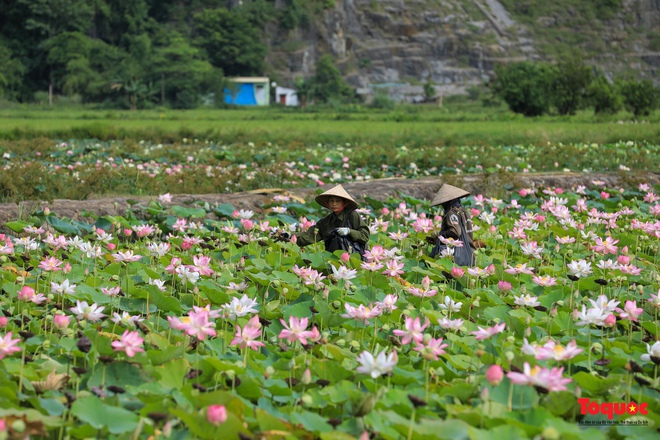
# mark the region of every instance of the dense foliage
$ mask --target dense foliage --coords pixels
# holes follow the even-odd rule
[[[490,84],[491,91],[506,103],[512,111],[527,116],[539,116],[554,111],[561,115],[574,115],[578,109],[593,106],[595,113],[616,113],[623,105],[637,117],[649,115],[658,105],[660,92],[650,80],[618,78],[610,82],[600,70],[594,75],[592,68],[587,66],[579,54],[573,53],[554,64],[539,62],[518,62],[496,68],[496,75]]]
[[[301,14],[311,7],[322,7],[327,2],[312,2],[303,8],[300,2],[289,2],[276,11],[273,0],[259,0],[240,2],[229,0],[202,0],[193,2],[142,0],[101,0],[93,2],[77,0],[0,0],[0,100],[17,100],[23,102],[47,102],[55,95],[79,102],[103,103],[110,107],[143,108],[156,104],[178,108],[190,108],[202,105],[214,105],[222,103],[223,77],[262,75],[269,73],[263,61],[266,53],[265,28],[269,24],[286,26],[286,20],[295,19],[293,25],[302,27]]]

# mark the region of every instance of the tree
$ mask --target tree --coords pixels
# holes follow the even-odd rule
[[[560,60],[557,66],[557,69],[553,69],[554,75],[551,85],[551,92],[552,102],[560,115],[573,115],[580,108],[584,105],[586,98],[586,91],[594,76],[591,68],[586,65],[583,60],[583,56],[577,52],[573,52]]]
[[[311,98],[312,94],[312,82],[303,78],[297,78],[295,84],[295,89],[299,104],[302,109],[306,108]]]
[[[496,76],[492,84],[492,89],[495,94],[505,101],[512,111],[527,116],[538,116],[547,112],[550,106],[550,89],[553,70],[551,66],[542,63],[520,62],[496,68]]]
[[[349,101],[354,95],[354,90],[345,82],[336,66],[334,64],[330,55],[323,55],[317,61],[315,74],[312,80],[311,96],[319,102],[326,103],[331,99],[337,99],[341,101]]]
[[[204,60],[198,49],[191,46],[181,35],[175,34],[170,36],[164,45],[157,47],[152,62],[154,68],[153,72],[155,77],[163,81],[163,90],[165,97],[175,108],[192,108],[198,105],[203,94],[214,93],[217,101],[219,100],[224,85],[222,71],[213,67],[208,61]]]
[[[24,67],[20,61],[14,58],[10,49],[0,43],[0,98],[8,99],[11,100],[16,98],[23,78],[24,71]]]
[[[653,109],[657,108],[658,102],[658,91],[651,80],[622,80],[619,85],[624,104],[627,109],[633,113],[635,117],[644,116],[648,116]]]
[[[231,11],[221,8],[219,9],[207,10],[195,15],[195,44],[206,51],[208,59],[215,67],[221,68],[227,76],[263,75],[264,65],[264,58],[266,54],[266,47],[261,40],[260,31],[252,25],[246,16],[235,9]]]
[[[433,85],[430,80],[424,84],[423,89],[425,98],[425,102],[432,102],[435,100],[436,96],[436,91]]]
[[[619,111],[623,106],[622,98],[614,84],[610,83],[606,77],[600,71],[586,89],[587,101],[593,106],[595,115],[604,113],[609,114],[613,114]]]

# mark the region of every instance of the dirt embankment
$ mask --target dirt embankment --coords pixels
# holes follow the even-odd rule
[[[543,187],[561,187],[567,189],[575,188],[579,185],[590,187],[598,186],[601,181],[604,188],[629,187],[643,183],[656,184],[660,183],[660,173],[632,173],[592,174],[570,173],[504,174],[455,175],[442,177],[428,177],[416,179],[383,179],[343,184],[347,191],[358,200],[366,196],[385,201],[390,196],[408,195],[420,199],[431,200],[440,187],[445,182],[464,188],[476,194],[493,197],[503,197],[509,192],[520,188]],[[130,207],[129,200],[145,205],[156,196],[134,197],[128,196],[89,200],[69,200],[57,199],[51,202],[35,201],[24,201],[19,204],[11,203],[0,204],[0,224],[26,216],[38,209],[47,207],[60,217],[80,219],[84,211],[93,213],[100,216],[109,215],[124,215]],[[309,200],[315,195],[319,188],[299,188],[301,189],[277,190],[269,189],[227,194],[207,194],[197,195],[181,194],[172,196],[173,203],[184,206],[200,201],[214,204],[228,203],[239,209],[249,209],[259,212],[264,203],[269,203],[275,194],[289,194]],[[329,189],[333,185],[326,185],[320,189]]]

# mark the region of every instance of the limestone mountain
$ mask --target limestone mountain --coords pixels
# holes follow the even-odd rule
[[[315,9],[307,19],[307,25],[287,30],[273,26],[267,31],[269,50],[267,64],[281,82],[293,84],[295,78],[311,76],[316,60],[323,54],[331,54],[348,82],[363,92],[386,87],[395,98],[415,101],[423,98],[422,83],[432,82],[440,94],[463,93],[467,87],[487,81],[492,75],[497,64],[523,60],[556,60],[569,50],[579,50],[588,64],[601,68],[609,77],[629,73],[639,77],[655,78],[660,61],[660,0],[502,0],[337,0],[322,2],[324,7]],[[292,8],[293,0],[277,0],[275,8]]]

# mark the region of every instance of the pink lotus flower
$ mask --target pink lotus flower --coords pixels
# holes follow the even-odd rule
[[[520,385],[530,385],[543,388],[551,392],[556,391],[562,391],[567,390],[565,384],[572,382],[572,378],[563,378],[563,368],[553,368],[552,370],[545,368],[534,367],[533,370],[526,361],[524,365],[523,373],[510,372],[506,375],[511,381],[512,383]]]
[[[427,360],[433,360],[437,361],[438,357],[446,353],[445,348],[448,347],[448,344],[442,344],[443,338],[436,339],[430,338],[425,346],[421,341],[415,341],[416,347],[412,350],[418,351],[422,357],[423,357]]]
[[[477,340],[484,340],[489,338],[501,332],[505,329],[506,325],[505,323],[501,323],[489,328],[485,329],[479,326],[477,331],[470,332],[475,335]]]
[[[237,325],[237,332],[234,338],[229,345],[237,345],[242,349],[250,348],[257,351],[259,347],[266,346],[257,339],[261,337],[261,325],[259,321],[258,315],[254,315],[243,328]]]
[[[636,302],[637,301],[633,301],[627,300],[623,310],[617,307],[616,311],[619,312],[619,316],[623,319],[627,319],[631,321],[638,322],[637,318],[643,314],[643,308],[638,308]]]
[[[582,348],[578,348],[575,340],[573,340],[564,347],[552,340],[537,349],[536,360],[545,360],[552,359],[556,361],[570,360],[584,350]]]
[[[389,313],[396,309],[397,309],[396,303],[398,300],[398,296],[396,295],[389,294],[385,296],[382,302],[375,302],[375,306],[382,310],[383,312],[387,312]]]
[[[120,251],[118,253],[112,254],[112,255],[117,262],[126,262],[126,263],[139,261],[142,257],[141,255],[134,255],[134,254],[132,250],[128,250],[124,252]]]
[[[365,307],[362,303],[358,307],[354,307],[346,303],[345,308],[347,312],[346,314],[340,315],[344,318],[355,319],[362,322],[366,325],[369,321],[369,319],[382,315],[382,310],[377,306],[373,306]]]
[[[86,319],[92,322],[95,322],[100,320],[107,315],[100,313],[106,308],[103,306],[99,307],[96,303],[90,305],[85,301],[81,301],[77,300],[75,307],[70,308],[70,311],[73,312],[78,320]]]
[[[401,270],[404,266],[404,263],[399,263],[398,261],[394,260],[390,260],[386,262],[386,269],[382,273],[388,276],[393,277],[397,275],[403,274],[404,272],[405,271]]]
[[[511,266],[507,264],[507,269],[505,269],[505,272],[513,275],[522,274],[528,274],[533,275],[534,268],[529,268],[527,267],[527,263],[522,263],[524,264],[518,264],[514,267]]]
[[[49,257],[44,260],[39,264],[39,268],[47,272],[52,271],[54,271],[52,272],[63,270],[59,267],[63,264],[63,262],[54,257]]]
[[[0,360],[7,356],[9,356],[13,353],[20,352],[20,348],[16,346],[20,341],[20,339],[12,339],[12,332],[8,332],[5,336],[0,338]]]
[[[227,419],[227,413],[226,409],[224,405],[210,405],[207,409],[207,421],[212,424],[218,426],[224,423]]]
[[[509,282],[502,280],[501,279],[498,283],[498,287],[499,291],[505,292],[505,293],[510,291],[512,290],[512,286]]]
[[[216,336],[216,332],[214,329],[216,323],[209,322],[210,314],[206,309],[200,309],[199,313],[192,310],[189,314],[189,323],[186,329],[186,333],[191,336],[195,336],[200,340],[205,340],[207,335],[210,336]]]
[[[424,338],[423,332],[430,323],[427,317],[424,325],[421,325],[419,316],[418,318],[405,317],[405,330],[397,330],[399,329],[393,331],[394,335],[402,337],[401,344],[406,345],[414,341],[418,343],[422,342]]]
[[[553,286],[557,284],[557,279],[550,276],[533,276],[532,280],[537,284],[540,286],[546,287]]]
[[[120,341],[113,341],[111,344],[115,352],[116,351],[124,351],[128,357],[134,357],[136,353],[141,352],[145,352],[142,346],[144,339],[140,337],[138,331],[132,331],[126,330],[122,335]]]
[[[306,329],[308,325],[308,318],[298,318],[290,315],[289,320],[289,325],[281,318],[280,321],[284,327],[279,334],[279,339],[286,339],[287,341],[292,343],[299,340],[302,345],[307,345],[307,338],[311,337],[314,335],[312,331],[307,331]]]
[[[440,326],[444,329],[451,330],[459,330],[462,326],[464,322],[463,320],[459,318],[454,320],[451,320],[447,318],[442,318],[437,320]]]
[[[465,272],[461,267],[453,267],[451,270],[451,275],[455,278],[460,278],[464,276]]]

